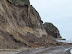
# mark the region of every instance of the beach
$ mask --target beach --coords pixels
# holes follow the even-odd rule
[[[70,49],[72,49],[72,45],[65,45],[67,46],[62,46],[50,47],[41,48],[33,49],[29,49],[25,51],[23,51],[19,53],[16,54],[70,54]]]
[[[9,50],[11,51],[6,50],[2,51],[1,49],[0,54],[71,54],[70,51],[72,49],[72,45],[66,45],[64,46],[60,46],[50,47],[46,47],[34,48],[29,48],[21,50],[22,49],[13,51]]]

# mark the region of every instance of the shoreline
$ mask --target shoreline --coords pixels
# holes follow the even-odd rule
[[[71,54],[70,51],[72,49],[72,45],[67,45],[65,46],[61,46],[51,47],[38,49],[34,49],[23,51],[17,54]]]
[[[72,45],[66,45],[64,46],[56,46],[54,47],[55,46],[51,47],[38,48],[33,48],[23,49],[18,50],[20,51],[15,50],[17,51],[9,51],[8,49],[3,51],[1,49],[0,54],[45,54],[43,53],[48,54],[46,53],[51,54],[49,53],[54,54],[71,54],[70,51],[72,49]]]

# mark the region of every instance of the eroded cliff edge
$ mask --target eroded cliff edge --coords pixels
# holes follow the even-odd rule
[[[25,3],[26,0],[22,1],[24,0],[16,0],[18,1],[11,0],[13,1],[9,0],[0,0],[0,48],[17,48],[25,46],[28,47],[26,46],[31,47],[36,47],[43,46],[56,45],[57,42],[55,40],[54,41],[52,37],[47,34],[43,26],[43,21],[42,21],[40,16],[39,15],[39,14],[35,9],[34,7],[30,5],[30,1],[29,3]],[[21,3],[18,2],[23,2]]]

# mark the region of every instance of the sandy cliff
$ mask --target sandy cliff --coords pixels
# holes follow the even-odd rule
[[[47,34],[43,26],[43,21],[42,21],[40,16],[39,15],[39,14],[35,9],[32,5],[31,7],[29,0],[28,1],[26,0],[15,0],[17,1],[13,0],[12,1],[10,0],[0,0],[0,49],[3,48],[17,48],[25,46],[26,47],[36,47],[43,46],[56,45],[57,42],[55,40],[54,41],[52,37]]]

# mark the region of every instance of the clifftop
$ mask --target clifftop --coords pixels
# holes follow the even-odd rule
[[[19,5],[23,6],[26,5],[30,5],[30,4],[29,0],[6,0],[9,2],[13,4],[18,6]]]

